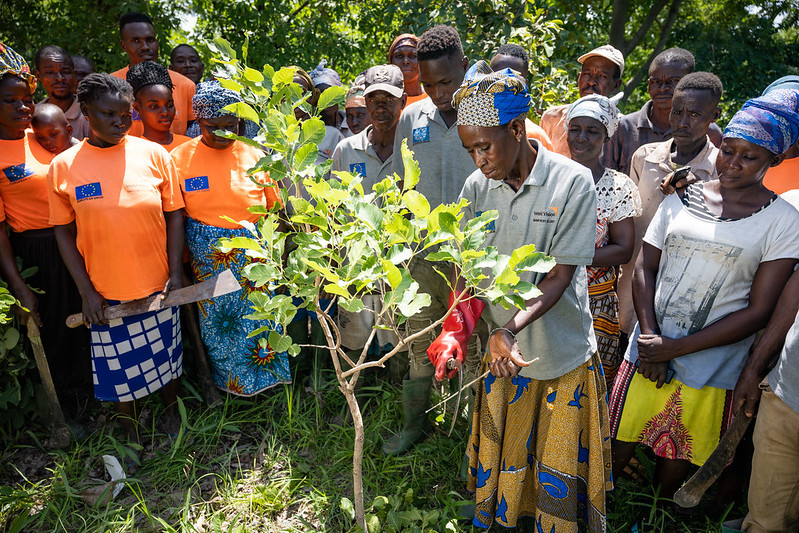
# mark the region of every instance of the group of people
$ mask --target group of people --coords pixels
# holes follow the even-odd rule
[[[490,369],[471,391],[472,430],[466,447],[467,487],[475,494],[474,524],[544,531],[606,531],[606,495],[642,444],[656,457],[655,482],[662,497],[670,499],[692,470],[706,461],[741,405],[746,417],[759,411],[745,531],[794,531],[799,525],[799,277],[799,197],[794,190],[799,158],[799,77],[783,77],[746,103],[722,130],[716,125],[723,86],[717,75],[696,70],[693,54],[681,48],[666,49],[651,62],[647,84],[651,99],[639,111],[621,116],[616,106],[626,64],[622,53],[606,44],[579,56],[578,101],[546,110],[538,125],[531,121],[527,53],[519,45],[503,45],[492,58],[469,62],[456,29],[438,24],[419,37],[402,33],[390,45],[385,64],[369,67],[351,83],[344,108],[319,110],[327,128],[316,161],[332,160],[332,169],[360,174],[367,190],[387,176],[404,177],[400,146],[406,141],[422,171],[417,188],[433,207],[466,199],[465,219],[496,209],[499,217],[486,228],[486,244],[506,254],[527,243],[554,257],[556,264],[548,273],[522,273],[542,294],[511,311],[469,295],[451,265],[417,256],[410,264],[411,274],[432,302],[403,325],[410,336],[440,319],[459,300],[438,331],[412,340],[394,373],[402,386],[403,428],[382,447],[390,456],[408,452],[431,430],[427,412],[433,380],[453,378],[451,359],[458,359],[466,382]],[[158,390],[166,405],[163,431],[173,435],[180,429],[174,406],[182,370],[181,322],[177,307],[107,322],[102,311],[107,305],[167,292],[231,267],[245,291],[199,304],[200,326],[217,387],[234,395],[253,396],[277,384],[307,377],[312,349],[293,359],[268,347],[268,333],[283,326],[250,319],[249,286],[241,274],[246,256],[217,247],[218,239],[247,234],[236,221],[258,222],[248,206],[281,209],[277,183],[265,174],[247,175],[263,151],[214,133],[221,130],[252,137],[259,129],[224,110],[241,98],[212,79],[204,82],[201,58],[189,44],[174,48],[169,69],[158,63],[158,43],[150,19],[131,12],[120,19],[120,38],[131,65],[111,74],[90,73],[77,83],[84,59],[51,45],[35,54],[35,76],[21,56],[0,43],[0,273],[14,295],[43,327],[46,352],[65,381],[91,374],[97,399],[115,402],[129,440],[138,442],[136,401]],[[369,312],[350,313],[329,300],[321,303],[337,319],[344,349],[362,351],[372,329]],[[308,72],[296,66],[294,80],[316,106],[320,92],[343,81],[323,63]],[[287,331],[298,344],[321,344],[315,313],[299,313]],[[723,474],[716,505],[726,505],[743,486],[737,460]],[[90,340],[63,327],[64,317],[80,308],[91,329]],[[40,270],[32,284],[45,290],[38,298],[22,278],[14,256]],[[381,329],[367,348],[376,355],[399,341]],[[38,79],[48,93],[45,101],[32,105]],[[375,312],[383,305],[376,295],[363,302]],[[440,273],[452,276],[452,288],[441,282]],[[127,468],[139,467],[132,454]],[[297,107],[299,121],[309,116]]]

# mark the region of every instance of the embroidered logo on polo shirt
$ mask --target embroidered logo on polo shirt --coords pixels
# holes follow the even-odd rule
[[[196,176],[198,177],[186,178],[185,181],[185,192],[195,192],[200,191],[209,190],[209,181],[208,176]]]
[[[103,198],[102,190],[100,182],[95,182],[76,187],[75,191],[76,199],[79,202],[86,200],[97,198]]]
[[[132,109],[131,118],[135,121],[141,121],[141,117],[138,112],[134,109]]]
[[[350,164],[350,172],[355,174],[359,174],[363,176],[367,175],[366,174],[366,167],[365,162],[358,162],[360,163],[356,163]]]
[[[3,169],[3,172],[6,176],[10,183],[14,183],[24,179],[34,174],[34,172],[26,163],[22,163],[17,165],[13,165]]]
[[[559,207],[555,206],[549,206],[543,211],[533,211],[530,221],[536,223],[543,223],[550,224],[555,223],[558,217],[559,211]]]
[[[414,145],[421,143],[429,142],[430,138],[429,137],[429,126],[422,127],[413,129],[412,138]]]
[[[496,232],[496,228],[495,225],[496,219],[488,223],[485,227],[485,231],[488,233],[492,233]],[[485,211],[476,211],[475,216],[476,214],[476,218],[481,216],[484,212]]]

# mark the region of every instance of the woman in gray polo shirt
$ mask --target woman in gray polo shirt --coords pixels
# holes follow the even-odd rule
[[[465,220],[488,210],[498,210],[499,216],[487,230],[486,246],[496,246],[501,253],[510,254],[514,249],[529,243],[556,258],[557,264],[548,274],[522,273],[542,291],[541,295],[528,301],[524,311],[487,305],[483,315],[493,330],[489,342],[491,372],[480,383],[475,405],[472,431],[467,450],[470,467],[468,486],[476,495],[475,526],[489,528],[493,521],[505,527],[516,527],[521,518],[535,523],[539,531],[576,531],[578,521],[586,523],[590,532],[605,531],[605,492],[611,488],[609,430],[601,363],[597,355],[588,300],[586,268],[593,261],[596,220],[596,195],[591,175],[584,166],[542,148],[536,140],[527,141],[524,120],[530,104],[525,82],[509,69],[494,73],[480,61],[467,73],[467,80],[454,97],[461,140],[479,168],[466,181],[460,197],[469,200]],[[433,354],[439,358],[450,357],[446,351]]]

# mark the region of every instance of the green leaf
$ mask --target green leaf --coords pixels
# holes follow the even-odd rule
[[[328,293],[333,294],[340,296],[344,298],[350,298],[351,295],[349,293],[345,288],[342,288],[339,284],[329,283],[323,286],[323,290]]]
[[[403,204],[418,218],[422,218],[427,217],[430,213],[430,206],[428,201],[422,194],[415,190],[407,190],[402,197]]]
[[[338,305],[347,311],[357,313],[364,309],[363,301],[358,298],[354,298],[350,300],[339,300]]]
[[[407,147],[407,139],[402,139],[401,152],[402,160],[404,167],[403,187],[406,191],[414,188],[419,183],[420,168],[413,156],[413,152]]]
[[[310,165],[315,162],[318,156],[318,150],[316,145],[312,143],[308,143],[301,146],[297,151],[295,155],[295,171],[301,171],[305,169]]]
[[[333,86],[324,90],[320,96],[317,105],[318,110],[323,110],[335,104],[339,104],[341,105],[345,103],[345,99],[348,88],[341,86]]]
[[[355,510],[352,501],[345,497],[342,497],[340,506],[342,511],[346,515],[348,516],[350,520],[355,520]]]
[[[370,228],[376,230],[380,229],[384,215],[382,210],[378,207],[372,204],[363,203],[358,205],[356,212],[357,217],[362,221],[369,225]]]
[[[302,142],[313,143],[317,145],[323,141],[326,131],[325,126],[323,121],[317,117],[312,117],[302,122],[301,127],[302,134],[301,139]]]
[[[219,82],[222,87],[233,91],[239,93],[243,90],[243,86],[239,83],[233,80],[228,79],[224,78],[219,78]]]
[[[245,67],[243,74],[244,78],[252,82],[259,83],[264,81],[264,75],[260,72],[249,67]]]
[[[390,261],[385,259],[382,261],[386,276],[389,284],[393,290],[397,289],[401,282],[403,277],[401,271]]]
[[[296,68],[288,67],[283,67],[277,72],[273,75],[272,81],[274,85],[286,85],[292,83],[294,75],[297,70]]]
[[[217,51],[222,55],[223,59],[236,59],[237,56],[235,50],[231,46],[229,42],[223,38],[218,37],[214,39],[213,43]]]
[[[251,106],[244,102],[235,102],[224,107],[223,110],[228,112],[238,117],[255,122],[256,124],[260,122],[260,118],[255,110]]]

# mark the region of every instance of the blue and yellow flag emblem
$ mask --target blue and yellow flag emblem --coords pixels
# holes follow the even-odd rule
[[[34,174],[34,172],[26,163],[22,163],[17,165],[13,165],[3,169],[3,172],[7,178],[11,183],[21,180]]]
[[[185,192],[193,192],[205,190],[209,190],[209,181],[208,176],[196,176],[198,177],[185,178]]]
[[[75,192],[76,196],[76,200],[80,201],[91,198],[97,198],[102,197],[102,191],[100,182],[95,182],[76,187]]]

